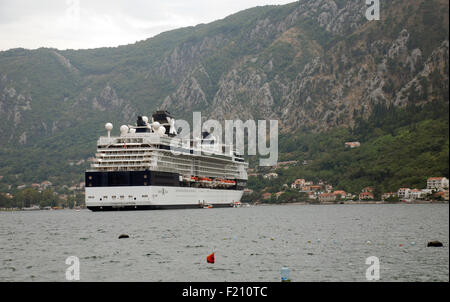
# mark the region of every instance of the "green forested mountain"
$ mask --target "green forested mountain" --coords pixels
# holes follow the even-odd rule
[[[121,47],[80,50],[39,49],[35,50],[16,49],[0,52],[0,177],[0,190],[5,191],[20,184],[49,180],[58,185],[81,182],[88,158],[94,154],[96,137],[104,132],[103,126],[106,121],[114,122],[116,132],[119,125],[133,122],[137,114],[150,115],[156,108],[165,108],[182,118],[188,118],[194,110],[202,111],[204,117],[220,119],[278,119],[283,135],[280,141],[281,159],[311,159],[311,166],[286,170],[285,180],[297,177],[323,178],[348,190],[358,190],[359,186],[379,181],[380,189],[388,189],[396,185],[417,185],[422,178],[439,173],[448,175],[448,119],[441,112],[448,112],[449,6],[447,1],[439,0],[381,1],[381,21],[366,21],[365,16],[365,1],[302,0],[288,5],[257,7],[243,11],[212,23],[166,32],[150,39]],[[363,143],[361,149],[345,150],[342,143],[348,139],[359,140]]]
[[[299,164],[286,169],[281,168],[276,171],[280,176],[276,179],[265,180],[262,176],[250,178],[250,186],[257,190],[267,187],[269,192],[279,192],[284,184],[291,184],[295,179],[300,177],[317,182],[321,180],[328,182],[337,188],[349,192],[358,193],[363,187],[374,186],[378,198],[382,192],[396,191],[401,187],[426,188],[427,177],[434,175],[449,176],[449,102],[443,102],[433,101],[421,107],[411,105],[405,108],[376,105],[373,114],[367,119],[359,119],[354,128],[337,128],[317,134],[313,133],[296,133],[282,136],[279,143],[282,154],[281,161],[298,160]],[[361,147],[352,149],[345,146],[343,142],[356,141],[361,142]],[[306,165],[301,164],[306,161]]]

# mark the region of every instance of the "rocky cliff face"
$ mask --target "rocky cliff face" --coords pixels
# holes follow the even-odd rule
[[[18,50],[0,52],[0,138],[8,143],[25,145],[70,129],[84,131],[87,125],[97,125],[96,132],[100,131],[106,119],[119,123],[130,123],[138,113],[149,115],[153,109],[164,108],[186,119],[194,111],[201,111],[204,117],[220,119],[279,119],[282,131],[290,131],[306,128],[317,132],[340,125],[352,126],[356,118],[367,116],[374,104],[383,103],[396,106],[419,105],[434,99],[448,99],[448,2],[439,0],[381,1],[381,21],[367,21],[365,17],[366,1],[302,0],[288,5],[260,7],[244,11],[213,23],[169,32],[136,44],[112,49],[69,51],[42,49],[34,51]]]
[[[300,127],[321,130],[340,125],[352,126],[356,118],[369,115],[373,104],[382,102],[388,105],[404,106],[411,103],[420,104],[435,99],[448,99],[448,57],[448,41],[445,36],[430,32],[438,28],[448,33],[448,16],[438,13],[433,24],[424,24],[430,21],[430,3],[393,1],[381,9],[382,20],[369,22],[364,18],[365,6],[363,1],[347,1],[340,7],[336,1],[301,1],[285,16],[274,21],[267,17],[260,17],[249,29],[242,33],[243,41],[255,41],[255,49],[233,59],[215,84],[201,62],[177,84],[177,89],[164,100],[162,107],[179,112],[197,110],[207,111],[210,117],[219,119],[228,118],[254,118],[279,119],[284,131],[294,130]],[[421,38],[422,33],[434,35],[431,45],[425,45]],[[441,8],[441,12],[448,12],[448,6],[444,1],[433,3]],[[418,19],[425,22],[417,24]],[[258,44],[262,40],[267,43]]]
[[[3,130],[14,129],[24,122],[24,117],[28,112],[32,110],[32,98],[30,94],[27,90],[27,79],[25,78],[20,88],[16,90],[16,86],[14,82],[8,78],[6,74],[0,74],[0,115],[2,118],[0,124]],[[27,132],[25,131],[20,134],[14,131],[7,133],[2,133],[2,139],[7,140],[17,139],[19,143],[24,144],[27,142]]]

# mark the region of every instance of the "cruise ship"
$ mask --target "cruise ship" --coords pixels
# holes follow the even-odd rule
[[[100,137],[97,142],[97,152],[90,168],[85,173],[85,189],[86,207],[93,211],[147,210],[154,209],[187,208],[237,207],[247,184],[247,164],[242,155],[237,154],[233,147],[215,143],[214,136],[202,131],[202,136],[182,141],[175,128],[175,118],[167,111],[156,111],[151,118],[151,123],[146,116],[139,116],[136,125],[121,125],[120,136],[110,136],[113,126],[110,122],[105,125],[107,136]]]

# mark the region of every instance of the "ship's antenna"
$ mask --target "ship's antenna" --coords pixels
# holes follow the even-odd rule
[[[110,138],[110,133],[113,128],[113,124],[111,123],[106,123],[105,125],[105,129],[106,129],[108,134],[108,138]]]

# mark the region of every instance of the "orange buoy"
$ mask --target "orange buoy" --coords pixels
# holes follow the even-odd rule
[[[214,251],[213,253],[207,256],[206,258],[208,263],[213,263],[215,262],[215,258],[214,253],[215,255]]]

